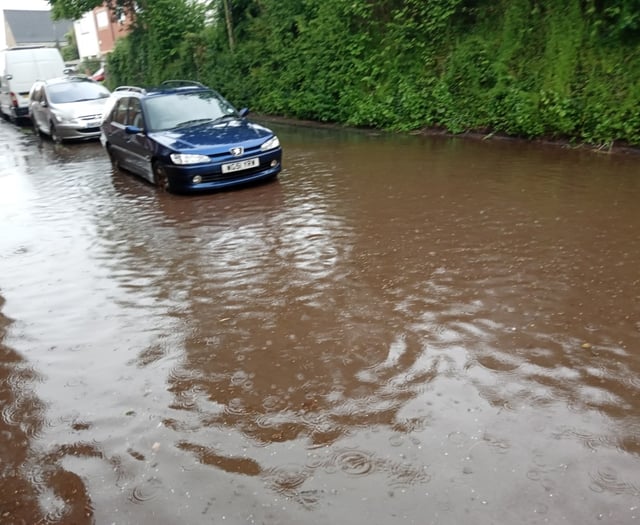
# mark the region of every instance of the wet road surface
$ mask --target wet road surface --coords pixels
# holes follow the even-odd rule
[[[392,137],[273,124],[285,149],[284,169],[278,181],[237,191],[190,197],[163,194],[132,175],[113,171],[99,143],[58,145],[36,139],[29,130],[0,121],[0,460],[0,523],[103,524],[440,524],[637,523],[640,517],[640,157],[632,155],[609,155],[515,142],[487,142],[439,137]]]

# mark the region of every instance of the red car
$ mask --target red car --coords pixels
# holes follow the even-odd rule
[[[105,80],[105,72],[104,67],[101,67],[94,73],[91,76],[92,79],[100,82]]]

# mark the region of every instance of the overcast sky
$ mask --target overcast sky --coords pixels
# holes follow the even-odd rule
[[[49,10],[51,7],[49,3],[45,0],[0,0],[0,7],[4,10]]]

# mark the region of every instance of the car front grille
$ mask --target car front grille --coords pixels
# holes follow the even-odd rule
[[[238,179],[242,179],[250,176],[265,170],[265,166],[259,166],[246,170],[229,173],[214,173],[210,174],[202,175],[202,182],[219,182]]]
[[[90,115],[84,115],[77,118],[78,121],[83,122],[92,122],[101,121],[102,117],[102,114],[92,114]],[[95,126],[93,127],[86,127],[78,128],[77,131],[79,134],[93,135],[100,131],[100,126]]]
[[[226,157],[231,162],[239,159],[230,157],[229,151],[226,151],[210,155],[211,159],[216,161],[227,160]],[[256,153],[260,153],[260,146],[256,146],[244,149],[244,153],[243,157],[248,157]]]
[[[102,118],[102,114],[93,114],[91,115],[85,115],[78,117],[78,120],[83,121],[90,121],[101,120]]]

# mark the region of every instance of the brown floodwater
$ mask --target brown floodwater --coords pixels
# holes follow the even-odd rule
[[[640,155],[590,152],[516,141],[479,141],[459,138],[379,135],[272,123],[283,143],[285,168],[277,181],[236,191],[196,196],[166,195],[128,173],[113,171],[99,143],[55,145],[7,122],[0,122],[0,523],[5,524],[428,524],[626,524],[640,522]]]

